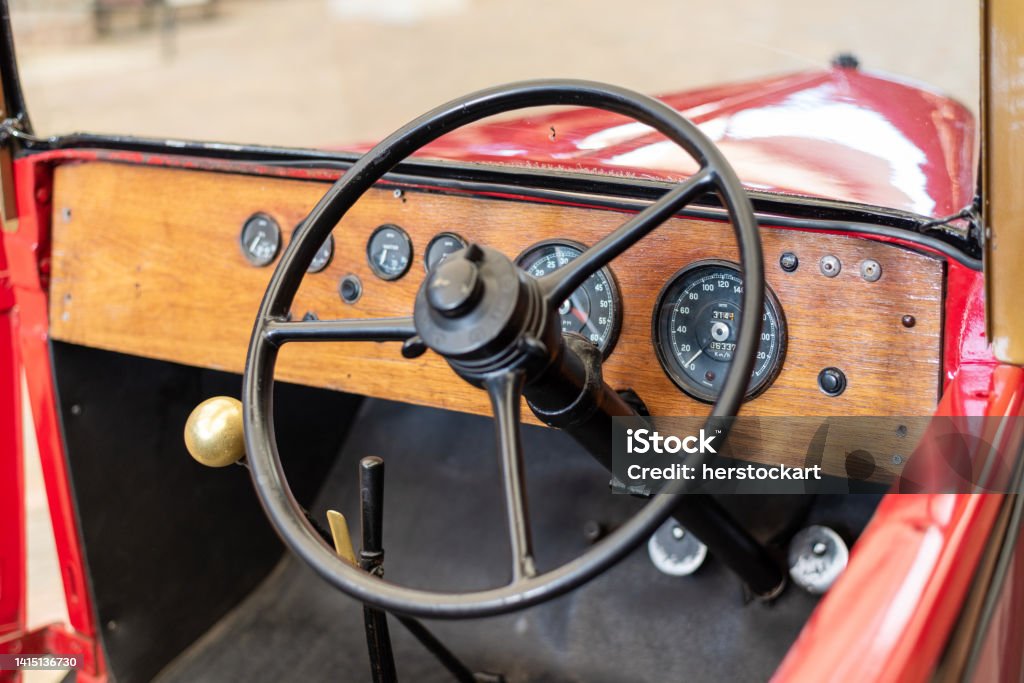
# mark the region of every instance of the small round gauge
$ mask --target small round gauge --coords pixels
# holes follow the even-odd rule
[[[707,260],[693,263],[676,273],[660,293],[653,315],[653,339],[658,358],[669,377],[686,393],[702,401],[713,402],[719,394],[736,347],[742,289],[741,273],[736,265],[727,261]],[[767,388],[780,371],[786,347],[786,329],[781,307],[773,292],[766,286],[759,345],[745,398],[752,398]]]
[[[449,232],[441,232],[433,237],[426,247],[424,258],[424,264],[427,271],[431,270],[439,263],[452,253],[466,247],[467,243],[462,237],[455,233]]]
[[[386,224],[378,227],[372,234],[367,243],[367,257],[370,267],[377,276],[385,280],[394,280],[399,278],[407,272],[412,260],[412,243],[406,232],[401,228],[392,224]]]
[[[273,262],[280,248],[281,242],[281,229],[275,220],[267,214],[259,212],[248,218],[243,225],[240,236],[240,246],[245,257],[253,266],[264,267]]]
[[[580,334],[599,347],[605,357],[609,355],[617,339],[621,325],[622,303],[614,277],[610,269],[605,267],[591,275],[559,308],[563,332],[572,332]],[[556,270],[581,255],[585,249],[584,245],[566,240],[550,240],[533,245],[517,258],[516,263],[533,277],[540,278]]]
[[[330,263],[333,257],[334,251],[334,242],[333,235],[330,234],[318,250],[307,269],[307,273],[317,273],[323,271]],[[293,239],[298,230],[301,226],[301,223],[293,232]]]

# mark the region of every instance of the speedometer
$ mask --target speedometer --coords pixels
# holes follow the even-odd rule
[[[605,358],[610,353],[618,336],[621,323],[621,301],[611,269],[605,267],[594,273],[563,302],[559,308],[562,331],[580,334],[600,348]],[[532,276],[539,278],[551,273],[581,255],[586,248],[581,244],[566,240],[552,240],[538,243],[528,249],[516,259],[517,264]]]
[[[739,268],[729,261],[705,260],[688,265],[672,277],[659,296],[653,316],[653,336],[655,349],[662,366],[670,378],[686,393],[702,401],[713,402],[719,394],[736,347],[742,292],[742,282]],[[746,398],[752,398],[766,389],[780,371],[785,351],[786,329],[781,307],[773,292],[766,285],[759,344]]]

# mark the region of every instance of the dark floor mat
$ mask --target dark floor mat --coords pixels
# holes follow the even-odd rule
[[[431,622],[430,627],[474,670],[503,673],[511,681],[764,681],[772,674],[816,602],[802,591],[790,589],[775,605],[744,604],[738,581],[711,558],[694,577],[673,578],[656,571],[642,547],[615,568],[570,595],[509,616],[461,622]],[[325,508],[335,506],[357,521],[356,465],[362,455],[380,455],[386,460],[385,543],[387,578],[413,586],[462,591],[500,585],[508,580],[509,555],[492,424],[488,419],[368,400],[322,493],[315,512],[322,520]],[[208,681],[369,681],[361,606],[331,588],[290,556],[251,596],[163,672],[161,683]],[[638,501],[608,492],[608,477],[565,434],[529,426],[524,432],[531,519],[541,569],[575,556],[588,545],[581,530],[589,519],[611,528],[637,509]],[[393,618],[391,624],[400,681],[424,682],[451,679]]]

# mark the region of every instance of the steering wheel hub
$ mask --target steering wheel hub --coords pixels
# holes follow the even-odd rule
[[[461,376],[477,383],[489,374],[522,367],[532,358],[537,358],[545,348],[552,348],[557,339],[558,329],[554,318],[547,309],[537,281],[519,268],[505,255],[491,248],[473,244],[452,254],[424,281],[417,295],[414,312],[414,321],[418,333],[428,347],[446,359]]]
[[[482,283],[477,265],[467,255],[446,260],[432,273],[427,284],[427,299],[433,310],[447,317],[456,317],[472,308],[479,300],[482,293]]]

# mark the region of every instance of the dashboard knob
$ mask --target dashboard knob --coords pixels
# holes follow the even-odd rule
[[[833,367],[827,367],[820,371],[818,378],[818,384],[821,391],[827,395],[833,397],[838,396],[844,392],[847,382],[845,374],[840,369]]]
[[[245,456],[245,445],[243,431],[242,404],[239,400],[230,397],[218,396],[203,401],[191,413],[185,425],[184,434],[185,445],[191,456],[200,464],[210,467],[223,467],[236,463]]]

